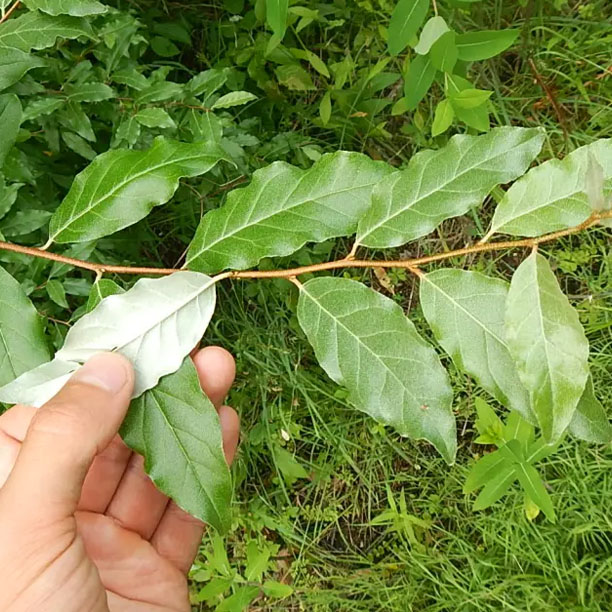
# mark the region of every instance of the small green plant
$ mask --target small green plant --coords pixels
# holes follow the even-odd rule
[[[496,128],[481,136],[456,135],[442,149],[420,151],[401,170],[360,153],[341,151],[322,155],[312,148],[298,166],[280,161],[261,165],[249,179],[234,174],[247,166],[250,124],[226,113],[254,100],[233,68],[212,68],[176,82],[169,80],[169,65],[143,71],[137,60],[149,47],[134,16],[93,3],[27,1],[28,10],[0,24],[0,213],[0,231],[15,242],[0,242],[9,270],[18,270],[22,284],[4,269],[0,272],[1,402],[43,404],[92,355],[101,350],[119,351],[132,361],[137,375],[133,402],[121,432],[127,444],[145,456],[147,470],[160,489],[188,511],[223,531],[229,528],[232,489],[215,410],[202,395],[188,355],[205,332],[215,311],[217,283],[286,278],[295,285],[297,320],[327,375],[344,388],[351,405],[408,438],[428,440],[450,465],[455,461],[457,441],[452,388],[436,348],[418,332],[396,301],[333,271],[363,268],[402,270],[420,281],[420,304],[435,339],[459,368],[511,414],[504,427],[480,404],[481,440],[499,448],[476,463],[465,490],[483,488],[475,507],[485,507],[497,500],[518,480],[525,491],[528,515],[534,516],[538,507],[553,521],[555,512],[534,467],[568,433],[592,442],[609,443],[612,430],[591,386],[587,336],[539,246],[570,234],[612,226],[612,141],[604,138],[528,170],[546,138],[542,129]],[[156,208],[170,202],[185,204],[194,178],[199,177],[198,208],[185,207],[196,232],[173,223],[149,229],[153,246],[160,232],[186,231],[190,243],[182,267],[128,266],[141,253],[124,237],[154,216]],[[407,259],[384,259],[381,250],[402,246],[430,235],[447,219],[474,214],[494,190],[499,202],[483,240],[463,248]],[[508,282],[464,267],[475,253],[514,252],[530,251]],[[282,261],[306,246],[352,236],[353,247],[338,258],[288,268]],[[28,296],[45,293],[53,317],[55,354],[51,360],[40,317]],[[381,521],[409,535],[412,522],[401,496]],[[103,276],[110,274],[154,276],[124,287]],[[218,190],[227,194],[222,206],[208,211],[204,196]],[[285,478],[302,478],[282,452],[276,451]],[[97,62],[83,60],[82,40],[92,43]],[[65,44],[53,55],[32,53],[53,47],[59,37]],[[150,46],[163,54],[173,49],[160,40]],[[424,272],[423,267],[449,261],[449,267]],[[515,236],[512,240],[491,240],[500,235]],[[165,35],[184,36],[172,28]]]

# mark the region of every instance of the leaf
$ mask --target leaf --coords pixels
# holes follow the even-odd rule
[[[530,408],[528,393],[523,386],[505,340],[504,319],[508,289],[507,282],[486,276],[480,273],[455,269],[440,269],[422,276],[420,287],[420,301],[424,315],[436,338],[458,368],[471,376],[500,403],[522,414],[527,420],[534,421],[535,417]]]
[[[302,465],[295,459],[294,455],[276,444],[273,451],[274,463],[289,486],[292,486],[295,481],[299,479],[308,479],[308,473]]]
[[[111,295],[120,294],[126,292],[116,283],[109,279],[101,278],[95,282],[91,289],[86,306],[86,312],[89,313],[105,298]]]
[[[94,37],[93,30],[86,19],[67,16],[55,17],[35,12],[29,12],[5,22],[0,29],[0,58],[13,48],[26,52],[33,50],[41,50],[55,45],[58,38],[74,39],[82,36],[90,38]]]
[[[516,364],[520,378],[530,394],[532,408],[546,441],[552,443],[557,441],[570,423],[587,381],[589,345],[576,312],[562,292],[546,259],[537,253],[532,253],[514,273],[507,300],[506,321],[506,339],[509,350]]]
[[[112,295],[106,298],[92,311],[79,319],[68,331],[63,347],[56,354],[57,359],[82,363],[98,352],[105,351],[118,351],[132,362],[135,373],[134,397],[155,386],[161,377],[177,370],[185,357],[198,343],[206,330],[215,309],[215,296],[214,281],[200,273],[183,271],[158,279],[140,279],[127,293]]]
[[[483,105],[489,99],[493,92],[486,90],[481,90],[473,88],[467,88],[469,89],[464,89],[452,95],[451,99],[454,106],[463,109],[472,109]]]
[[[0,91],[4,90],[20,80],[28,71],[46,65],[46,62],[21,50],[14,48],[6,48],[0,47]]]
[[[533,503],[537,505],[551,522],[556,522],[556,518],[552,501],[536,469],[532,465],[522,462],[518,462],[515,468],[520,484]]]
[[[328,123],[331,117],[332,110],[331,95],[330,91],[327,91],[322,98],[320,103],[319,110],[319,114],[321,121],[324,126]]]
[[[145,458],[145,470],[160,491],[172,498],[178,506],[190,514],[211,525],[221,533],[225,533],[230,527],[232,490],[230,473],[224,456],[219,418],[213,405],[201,390],[198,374],[191,360],[188,356],[178,371],[162,378],[157,386],[132,402],[120,431],[122,437],[126,444]]]
[[[451,126],[454,116],[454,112],[449,100],[443,99],[438,104],[435,111],[434,120],[432,126],[432,136],[434,137],[445,132]]]
[[[48,223],[51,213],[45,210],[33,209],[13,210],[0,224],[0,231],[7,237],[12,237],[25,235],[40,229]]]
[[[505,462],[498,465],[495,475],[484,487],[476,499],[473,505],[473,510],[476,511],[485,509],[491,506],[505,495],[512,485],[517,479],[517,474],[515,469],[515,465],[506,460]]]
[[[587,219],[592,212],[589,200],[587,183],[589,158],[591,154],[603,169],[604,191],[606,197],[612,196],[612,139],[600,139],[591,144],[578,148],[560,161],[555,159],[546,162],[532,169],[510,187],[496,209],[487,238],[496,232],[520,236],[537,236],[578,225]]]
[[[451,72],[456,64],[458,57],[458,51],[455,43],[456,35],[454,31],[448,31],[441,35],[432,46],[430,51],[429,56],[434,67],[444,72]]]
[[[265,0],[266,12],[266,20],[273,33],[278,37],[279,41],[283,39],[287,27],[288,7],[288,0]]]
[[[247,610],[250,604],[259,594],[260,590],[259,586],[238,586],[231,596],[225,599],[215,608],[215,612],[242,612],[243,610]]]
[[[96,0],[22,0],[29,10],[38,10],[53,16],[65,14],[78,17],[102,14],[107,11],[107,7]]]
[[[69,148],[79,155],[91,161],[96,157],[97,153],[85,140],[76,134],[70,132],[64,131],[61,133],[62,139]]]
[[[60,98],[50,98],[46,97],[37,99],[29,103],[24,109],[22,118],[23,122],[27,121],[51,114],[62,107],[66,102]]]
[[[446,146],[436,151],[423,151],[413,157],[405,170],[395,172],[381,181],[375,188],[372,195],[372,205],[358,223],[357,244],[378,248],[397,246],[430,233],[444,220],[464,214],[471,208],[478,206],[494,186],[508,182],[521,175],[540,150],[544,136],[542,130],[508,127],[501,127],[481,136],[455,135]]]
[[[22,107],[18,97],[14,94],[0,95],[0,126],[2,126],[0,133],[0,169],[2,168],[5,159],[9,151],[16,141],[22,118]]]
[[[176,101],[181,99],[183,95],[183,86],[177,83],[169,82],[165,82],[156,83],[138,93],[135,99],[135,102],[140,105],[172,99]]]
[[[261,548],[256,540],[252,540],[247,543],[246,552],[247,561],[246,563],[245,578],[249,581],[253,581],[260,582],[267,568],[270,555],[269,549],[265,547]]]
[[[276,162],[254,173],[249,186],[230,192],[225,205],[204,215],[187,255],[187,264],[190,268],[211,273],[228,268],[243,269],[256,265],[262,258],[287,255],[296,251],[308,242],[321,242],[330,238],[351,234],[356,230],[358,220],[369,206],[372,187],[391,170],[386,164],[374,161],[362,154],[342,151],[324,155],[307,171],[282,162]]]
[[[136,121],[147,127],[165,129],[176,129],[176,124],[174,121],[166,111],[160,108],[147,108],[138,112],[135,116]]]
[[[414,49],[416,53],[423,55],[427,54],[430,50],[432,45],[440,38],[440,36],[450,30],[445,20],[439,16],[434,16],[426,22],[420,35],[418,44],[416,45]]]
[[[158,56],[163,57],[173,57],[180,54],[181,51],[174,42],[164,37],[159,36],[155,36],[150,40],[150,44],[151,48]]]
[[[143,151],[113,150],[101,154],[84,170],[76,176],[69,192],[51,218],[49,242],[67,243],[87,241],[107,235],[129,226],[144,218],[152,208],[168,201],[177,189],[181,177],[203,174],[215,166],[222,159],[227,160],[227,155],[216,146],[199,143],[188,144],[157,137],[151,148]]]
[[[436,70],[431,61],[430,56],[418,55],[411,61],[407,74],[405,78],[404,89],[406,103],[408,110],[414,110],[418,104],[425,96],[433,83],[436,74]]]
[[[35,308],[25,294],[21,286],[4,268],[0,267],[0,385],[5,385],[20,375],[38,366],[49,359],[49,354],[41,320]]]
[[[187,88],[191,95],[198,96],[203,93],[207,96],[209,96],[219,89],[227,82],[228,76],[228,72],[225,70],[217,68],[213,68],[202,72],[192,78],[187,84]]]
[[[423,22],[429,9],[429,4],[428,0],[399,0],[396,5],[392,13],[389,25],[388,34],[388,47],[391,55],[398,55],[410,42]]]
[[[56,395],[69,379],[73,372],[79,368],[80,364],[73,362],[66,362],[54,359],[21,374],[14,380],[0,388],[0,401],[10,404],[15,404],[19,403],[36,407],[40,407],[50,399]]]
[[[64,92],[69,100],[73,102],[96,102],[110,99],[115,97],[115,93],[111,87],[103,83],[95,82],[90,82],[88,83],[82,83],[77,86],[68,84],[64,88]]]
[[[594,443],[603,444],[609,444],[612,440],[612,426],[608,419],[606,411],[602,403],[596,398],[594,390],[592,377],[589,375],[585,389],[581,397],[569,426],[569,430],[572,435],[579,439]]]
[[[470,32],[458,35],[456,41],[458,52],[458,58],[463,61],[475,61],[487,59],[499,54],[511,46],[515,41],[519,34],[519,29],[505,29],[507,30]]]
[[[275,69],[276,76],[280,84],[293,91],[308,91],[316,89],[308,72],[298,64],[286,64],[280,66]]]
[[[489,404],[480,398],[475,398],[475,405],[478,417],[476,420],[475,425],[480,435],[475,441],[475,443],[482,444],[494,444],[500,447],[504,442],[503,434],[504,432],[504,427],[502,422],[493,409]]]
[[[601,211],[606,209],[604,190],[605,180],[605,176],[603,168],[596,160],[592,152],[589,152],[588,156],[586,176],[585,177],[585,190],[590,206],[593,211]]]
[[[328,277],[313,279],[301,286],[297,312],[300,325],[306,334],[322,367],[334,381],[348,389],[350,401],[360,410],[369,414],[378,421],[392,426],[402,435],[430,441],[449,463],[453,462],[456,449],[455,421],[451,410],[452,394],[447,375],[432,347],[422,339],[396,303],[359,283],[347,279]]]
[[[482,132],[486,132],[490,130],[489,112],[486,104],[471,108],[467,108],[456,104],[452,97],[450,98],[453,109],[458,119],[470,127]]]
[[[53,279],[48,281],[45,288],[51,300],[61,307],[65,308],[69,308],[69,305],[66,299],[66,294],[62,283],[58,280]]]
[[[257,96],[247,91],[233,91],[219,98],[211,107],[214,110],[228,108],[245,104],[257,99]]]
[[[0,219],[2,219],[11,209],[17,198],[19,189],[25,184],[22,183],[13,183],[7,186],[4,179],[3,175],[0,174]]]
[[[465,481],[463,488],[464,493],[469,494],[482,487],[498,480],[497,477],[499,470],[507,466],[508,462],[504,455],[498,451],[494,451],[483,456],[474,463]]]
[[[267,597],[276,598],[282,598],[287,597],[293,593],[293,587],[290,585],[282,583],[272,580],[268,580],[263,583],[262,588],[264,593]]]

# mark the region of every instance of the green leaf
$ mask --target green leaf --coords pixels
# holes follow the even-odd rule
[[[506,460],[497,466],[496,472],[487,483],[477,497],[473,505],[473,511],[483,510],[492,505],[504,496],[518,477],[514,466],[516,465]]]
[[[494,444],[500,447],[504,442],[503,434],[504,432],[504,426],[501,420],[491,406],[486,402],[480,398],[475,398],[475,405],[478,417],[476,420],[475,425],[480,435],[475,442],[481,444]]]
[[[388,34],[388,44],[389,52],[393,55],[398,55],[410,42],[423,22],[429,9],[429,0],[399,0],[396,5],[392,13],[389,25]]]
[[[463,61],[474,61],[487,59],[497,55],[512,45],[515,41],[519,33],[519,29],[506,29],[508,30],[472,32],[458,35],[456,41],[459,59]]]
[[[1,221],[0,226],[0,231],[7,237],[23,236],[39,229],[46,225],[51,217],[51,213],[45,210],[35,209],[13,210],[6,218]]]
[[[541,509],[549,520],[554,523],[556,519],[552,501],[536,469],[532,465],[522,462],[518,462],[515,467],[519,481],[523,489],[530,499],[534,503]]]
[[[222,159],[227,160],[227,155],[216,146],[199,143],[188,144],[157,137],[151,148],[143,151],[115,150],[101,154],[84,170],[76,176],[69,192],[51,218],[49,242],[82,242],[108,235],[135,223],[145,217],[153,207],[167,202],[177,189],[180,177],[200,175],[210,170]]]
[[[240,612],[247,610],[252,601],[259,595],[261,589],[257,586],[239,586],[231,596],[225,599],[215,608],[215,612]]]
[[[249,581],[253,581],[260,582],[267,568],[270,555],[269,549],[265,547],[261,547],[255,539],[248,542],[246,549],[246,560],[245,578]]]
[[[458,58],[458,51],[455,43],[456,35],[454,31],[448,31],[441,35],[432,46],[429,55],[434,67],[444,72],[452,72]]]
[[[96,102],[110,99],[115,97],[115,93],[111,87],[103,83],[95,82],[90,82],[88,83],[82,83],[77,86],[68,84],[63,89],[63,90],[69,100],[73,102]]]
[[[446,146],[436,151],[423,151],[413,157],[405,170],[395,172],[380,182],[373,191],[371,207],[360,220],[357,235],[357,244],[378,248],[397,246],[430,233],[445,219],[465,214],[469,209],[480,205],[485,197],[494,186],[511,181],[524,172],[541,148],[544,137],[542,130],[508,127],[502,127],[481,136],[455,135]]]
[[[279,471],[289,486],[293,485],[294,482],[299,479],[308,479],[308,473],[302,465],[295,459],[294,455],[276,444],[273,451],[274,462]]]
[[[58,305],[64,308],[69,308],[69,305],[66,299],[66,294],[64,288],[62,284],[59,280],[54,279],[48,281],[45,288],[50,299]]]
[[[115,282],[109,279],[101,278],[95,282],[91,289],[85,309],[87,313],[91,312],[105,298],[111,295],[124,293],[124,290]]]
[[[21,286],[4,268],[0,267],[0,385],[5,385],[24,373],[49,360],[49,353],[44,335],[42,321],[33,305],[24,292]]]
[[[139,92],[135,99],[135,102],[140,105],[172,99],[176,101],[181,99],[183,95],[183,86],[177,83],[169,82],[156,83],[145,89]]]
[[[93,30],[86,19],[67,16],[55,17],[35,12],[29,12],[5,22],[0,29],[0,57],[4,56],[9,50],[1,47],[18,49],[26,53],[33,49],[40,50],[53,46],[59,38],[73,39],[83,36],[90,38],[94,37]]]
[[[490,483],[497,482],[500,469],[508,468],[508,462],[505,456],[498,451],[494,451],[483,456],[474,463],[465,481],[463,488],[463,492],[468,494]]]
[[[216,601],[219,595],[221,595],[229,589],[233,582],[233,578],[214,578],[203,587],[197,594],[196,599],[199,602],[209,602],[211,603]]]
[[[29,10],[38,10],[53,16],[65,14],[77,17],[96,15],[106,13],[107,7],[96,0],[22,0]]]
[[[264,593],[267,597],[276,598],[283,598],[287,597],[293,593],[293,587],[290,585],[281,583],[277,581],[270,580],[263,582],[262,588]]]
[[[154,36],[150,41],[151,48],[158,56],[163,57],[173,57],[180,54],[181,51],[177,45],[173,42],[167,38],[159,36]]]
[[[95,150],[82,138],[76,134],[66,131],[62,131],[61,135],[62,139],[69,148],[86,159],[93,160],[97,154]]]
[[[230,473],[223,452],[221,429],[217,412],[200,387],[199,377],[191,359],[187,357],[178,371],[162,378],[157,386],[132,402],[120,432],[125,444],[145,457],[145,470],[160,491],[172,498],[179,506],[190,514],[213,526],[223,534],[230,527],[232,490]]]
[[[298,320],[314,349],[319,362],[330,377],[348,390],[350,401],[360,410],[369,414],[378,421],[394,427],[400,434],[430,441],[450,464],[454,461],[456,446],[455,420],[451,410],[452,394],[447,375],[432,347],[422,339],[396,303],[359,283],[347,279],[328,277],[313,279],[301,286],[298,307]]]
[[[489,99],[493,92],[485,90],[481,90],[473,88],[468,88],[455,93],[451,97],[454,106],[463,109],[472,109],[483,105]]]
[[[435,111],[434,120],[432,126],[432,136],[434,137],[445,132],[451,126],[454,116],[454,112],[449,100],[443,99],[438,104]]]
[[[612,196],[612,139],[601,139],[577,149],[561,160],[550,160],[532,169],[510,187],[496,209],[488,237],[497,232],[520,236],[537,236],[578,225],[587,219],[592,212],[589,200],[587,183],[589,156],[593,156],[603,169],[604,193],[606,197]]]
[[[360,153],[340,152],[324,155],[307,171],[282,162],[276,162],[254,173],[250,186],[230,192],[225,205],[206,214],[200,224],[187,254],[187,264],[190,268],[213,273],[227,268],[244,269],[257,264],[263,257],[282,256],[294,252],[308,242],[321,242],[330,238],[349,235],[355,231],[358,219],[369,206],[372,188],[391,168]]]
[[[504,318],[509,285],[504,281],[486,276],[480,273],[455,269],[439,269],[423,276],[420,285],[420,301],[425,317],[438,341],[459,369],[470,375],[501,404],[519,412],[531,421],[536,420],[530,408],[529,397],[520,380],[505,339]]]
[[[436,70],[431,61],[430,56],[418,55],[411,62],[404,83],[404,90],[407,108],[414,111],[418,104],[425,96],[433,83],[436,74]]]
[[[62,107],[65,103],[65,100],[61,98],[50,98],[46,97],[34,100],[25,107],[22,118],[23,122],[27,121],[51,114]]]
[[[6,156],[16,140],[19,130],[22,118],[22,107],[18,97],[14,94],[0,95],[0,124],[1,128],[0,135],[0,169],[2,168]]]
[[[225,69],[214,68],[201,72],[192,78],[187,84],[187,89],[191,95],[198,96],[204,93],[207,96],[209,96],[222,87],[228,81],[228,73]]]
[[[319,108],[319,114],[323,125],[327,125],[331,117],[332,110],[331,95],[330,91],[327,91],[321,100]]]
[[[537,253],[533,253],[518,267],[513,276],[507,301],[506,322],[506,341],[517,366],[520,378],[530,394],[531,404],[544,438],[550,443],[556,442],[570,423],[587,382],[589,345],[576,312],[562,292],[546,259]]]
[[[25,185],[22,183],[13,183],[7,186],[4,178],[2,174],[0,174],[0,219],[2,219],[11,209],[17,198],[19,189]]]
[[[266,10],[266,19],[269,26],[275,35],[278,37],[279,41],[283,39],[287,27],[288,7],[288,0],[265,0]]]
[[[135,116],[136,121],[145,126],[150,128],[171,129],[176,129],[176,124],[174,121],[166,111],[160,108],[147,108],[138,112]]]
[[[14,48],[4,48],[0,47],[0,91],[4,90],[20,80],[29,70],[40,67],[45,66],[46,62],[21,50]]]
[[[594,443],[603,444],[609,444],[612,440],[612,426],[609,421],[606,411],[602,403],[596,398],[592,378],[590,375],[585,388],[569,426],[569,430],[572,435],[579,439]]]
[[[466,108],[460,105],[457,105],[451,97],[451,104],[453,105],[453,109],[458,119],[470,127],[482,132],[486,132],[490,130],[489,112],[486,104],[471,108]]]
[[[280,84],[293,91],[308,91],[316,89],[308,72],[298,64],[284,64],[275,69],[275,73]]]
[[[430,50],[432,45],[439,39],[442,34],[449,31],[449,28],[445,20],[439,16],[434,16],[426,22],[420,35],[418,43],[414,49],[416,53],[423,55],[427,54]]]
[[[242,105],[257,99],[257,96],[247,91],[234,91],[220,97],[211,107],[213,110],[220,109],[229,108]]]

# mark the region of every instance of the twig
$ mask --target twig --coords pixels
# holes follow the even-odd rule
[[[536,248],[540,244],[553,241],[562,237],[583,231],[595,225],[603,219],[612,219],[612,210],[593,213],[587,220],[577,226],[538,237],[509,241],[486,243],[479,243],[463,248],[405,260],[359,260],[347,258],[322,263],[282,270],[263,271],[259,270],[227,272],[214,277],[219,280],[223,278],[253,279],[260,278],[286,278],[293,281],[298,275],[315,272],[343,268],[398,268],[407,269],[419,277],[423,274],[417,269],[423,265],[434,262],[476,253],[521,248]],[[135,267],[103,264],[85,261],[46,251],[40,248],[28,247],[0,241],[0,249],[58,262],[95,272],[98,279],[105,273],[155,275],[168,275],[181,270],[178,268]]]
[[[6,12],[0,19],[0,24],[4,23],[5,21],[9,19],[11,15],[17,8],[20,4],[20,0],[16,0],[16,1]]]

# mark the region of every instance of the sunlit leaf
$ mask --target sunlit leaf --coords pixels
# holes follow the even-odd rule
[[[255,265],[264,257],[287,255],[297,250],[308,242],[321,241],[334,237],[349,235],[355,231],[358,220],[369,206],[372,186],[392,170],[386,164],[374,161],[362,154],[345,152],[324,155],[307,171],[282,162],[276,162],[254,173],[250,186],[230,192],[225,205],[205,215],[199,226],[187,256],[187,264],[190,268],[211,273],[227,268],[242,269]]]
[[[451,410],[452,395],[447,376],[433,348],[422,339],[396,303],[359,283],[346,279],[328,277],[312,279],[301,287],[298,308],[298,320],[314,349],[319,363],[333,380],[347,388],[350,401],[360,410],[367,413],[379,421],[393,427],[402,435],[430,441],[450,464],[454,461],[456,446],[455,420]]]
[[[388,42],[389,52],[393,55],[399,54],[410,42],[423,22],[429,8],[429,0],[399,0],[396,5],[392,13],[388,31]]]
[[[596,398],[592,378],[589,377],[584,391],[577,406],[576,411],[569,426],[570,433],[576,438],[590,442],[601,444],[609,444],[612,440],[612,427],[605,409],[602,403]]]
[[[494,129],[486,135],[478,136],[457,135],[444,147],[436,151],[423,151],[413,157],[405,170],[395,172],[380,182],[373,191],[372,205],[360,221],[357,233],[357,244],[379,248],[397,246],[430,233],[445,219],[464,214],[471,208],[478,206],[494,186],[510,181],[523,173],[541,148],[544,136],[542,130],[506,127]]]
[[[531,404],[544,438],[549,442],[557,441],[570,423],[585,388],[589,372],[588,367],[589,346],[577,314],[561,290],[547,260],[541,255],[533,252],[514,273],[507,300],[506,323],[506,342],[517,366],[520,378],[530,394]]]

